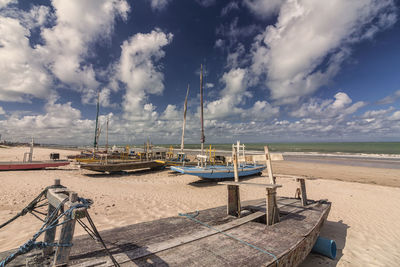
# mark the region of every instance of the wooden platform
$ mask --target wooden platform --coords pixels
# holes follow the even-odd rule
[[[178,216],[121,227],[101,232],[103,238],[118,262],[123,266],[148,266],[152,265],[173,266],[296,266],[302,262],[310,251],[330,210],[330,202],[311,202],[304,208],[299,199],[278,197],[278,205],[280,212],[280,222],[271,226],[268,226],[259,221],[265,220],[265,199],[246,202],[242,203],[242,214],[241,218],[226,215],[226,206],[200,211],[196,219],[276,256],[278,263],[273,256],[202,225],[187,218]],[[70,261],[70,266],[113,266],[100,244],[86,236],[74,238]],[[26,261],[23,256],[12,262],[12,266],[25,266]],[[8,255],[11,251],[0,253],[0,259]]]

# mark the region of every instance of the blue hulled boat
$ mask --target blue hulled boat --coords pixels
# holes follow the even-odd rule
[[[174,166],[170,166],[171,170],[186,174],[197,176],[204,179],[217,179],[230,178],[234,178],[234,167],[232,166],[214,165],[216,166],[207,166],[202,168],[198,166],[194,167],[190,166],[186,167]],[[239,177],[242,177],[256,174],[261,172],[267,167],[264,165],[246,165],[238,167],[238,173]]]

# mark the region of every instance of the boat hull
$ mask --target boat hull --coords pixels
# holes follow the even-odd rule
[[[50,167],[58,167],[67,165],[71,162],[67,161],[39,161],[37,162],[0,162],[0,171],[22,170],[27,170],[42,169]]]
[[[176,266],[297,266],[308,256],[330,211],[331,203],[324,201],[310,201],[306,207],[302,206],[300,199],[281,197],[277,197],[277,204],[280,211],[280,222],[271,226],[265,225],[262,221],[266,211],[265,199],[242,202],[242,210],[248,212],[239,218],[226,215],[226,206],[219,207],[200,211],[196,217],[197,222],[190,220],[186,217],[179,216],[159,219],[154,221],[119,227],[101,232],[102,238],[108,243],[108,247],[119,264],[126,266],[146,266],[153,265]],[[71,252],[69,266],[114,266],[101,244],[96,243],[88,236],[80,236],[75,238]],[[13,262],[13,266],[26,266],[26,260],[25,255],[16,258]],[[198,221],[220,230],[225,234],[203,226]],[[0,259],[9,255],[16,250],[0,253]],[[261,213],[261,217],[254,218],[255,213]],[[49,266],[50,262],[41,266]],[[253,216],[253,219],[245,219]]]
[[[198,167],[185,167],[171,166],[170,169],[185,174],[197,176],[204,179],[223,179],[234,178],[234,171],[233,166],[223,166],[217,165],[219,166],[208,166],[204,168]],[[252,165],[254,166],[248,165],[250,166],[238,167],[238,173],[239,177],[243,177],[257,174],[263,171],[267,167],[264,165]]]
[[[149,168],[151,169],[156,168],[160,168],[164,166],[164,164],[159,162],[151,161],[139,161],[137,162],[113,163],[107,163],[109,164],[104,163],[82,164],[80,167],[83,169],[85,169],[98,172],[117,172],[129,170],[144,169]]]

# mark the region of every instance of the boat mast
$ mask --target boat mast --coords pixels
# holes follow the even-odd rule
[[[109,122],[109,118],[107,115],[106,128],[106,145],[105,150],[106,148],[106,152],[108,155],[108,132]]]
[[[33,151],[34,143],[34,139],[32,136],[31,141],[31,145],[30,150],[29,157],[28,161],[31,162],[32,162]]]
[[[97,137],[98,125],[99,108],[99,93],[98,91],[97,102],[97,106],[96,121],[95,128],[94,145],[94,151],[96,150],[98,143]]]
[[[201,114],[200,113],[201,125],[201,156],[205,155],[204,154],[204,141],[205,143],[204,129],[203,110],[203,67],[201,63],[200,83],[200,104],[201,110],[200,108]],[[203,167],[203,157],[201,157],[201,167]]]
[[[184,105],[184,110],[183,123],[182,130],[181,147],[181,154],[183,154],[184,146],[184,137],[186,121],[187,107],[187,102],[189,90],[189,86],[188,84],[187,92]]]

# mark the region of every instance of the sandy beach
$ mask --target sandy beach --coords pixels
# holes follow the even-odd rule
[[[394,169],[285,161],[273,161],[274,174],[299,175],[307,176],[307,192],[310,199],[327,199],[332,202],[332,208],[327,221],[323,228],[321,235],[335,240],[338,247],[338,255],[336,261],[311,253],[301,266],[396,266],[400,261],[400,223],[400,169]],[[89,211],[99,230],[107,229],[176,215],[180,212],[189,212],[224,205],[226,200],[226,188],[213,182],[203,181],[193,176],[175,174],[167,170],[155,172],[144,171],[134,172],[123,175],[105,175],[79,169],[77,164],[52,169],[31,171],[14,171],[0,172],[0,223],[4,222],[22,209],[45,187],[52,184],[55,178],[60,178],[62,184],[77,192],[80,196],[92,199],[95,203]],[[0,252],[17,247],[29,239],[41,227],[41,222],[30,215],[26,216],[0,230]],[[13,161],[22,160],[24,152],[30,151],[26,146],[13,148],[0,148],[0,161]],[[277,183],[284,186],[277,191],[279,196],[294,196],[297,185],[294,180],[283,176],[277,178]],[[50,152],[59,152],[62,159],[75,152],[67,150],[35,148],[33,160],[48,160]],[[264,197],[265,193],[262,189],[245,187],[241,192],[242,200],[248,200]],[[265,181],[267,173],[260,177],[250,177],[247,181],[256,183]],[[86,233],[78,226],[75,231],[78,235]]]

